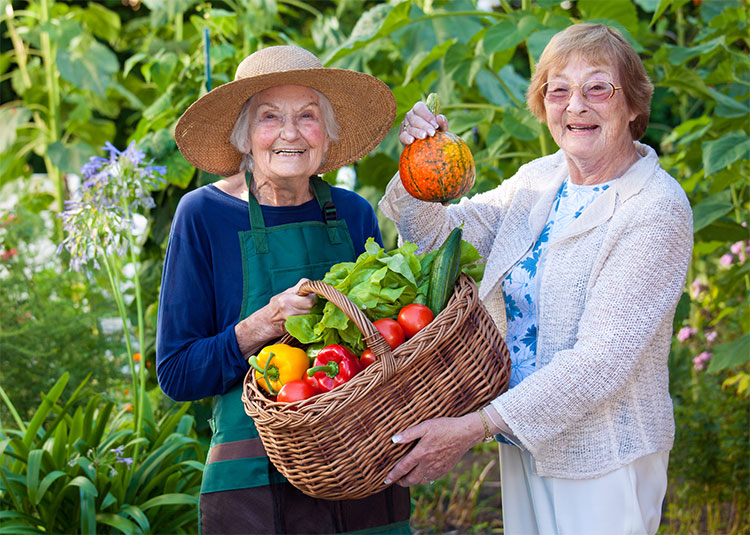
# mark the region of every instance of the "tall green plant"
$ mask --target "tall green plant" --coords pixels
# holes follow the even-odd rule
[[[100,394],[91,394],[82,382],[65,402],[61,399],[69,377],[66,372],[44,397],[32,419],[26,423],[21,419],[4,389],[0,386],[0,397],[14,415],[15,426],[3,423],[0,432],[0,533],[191,533],[197,522],[197,497],[205,453],[193,433],[194,421],[187,413],[189,404],[173,408],[157,420],[153,418],[148,398],[144,399],[144,410],[149,416],[142,436],[135,435],[133,415],[126,406],[117,410],[113,401]],[[137,446],[143,453],[139,460],[128,457],[126,452]]]

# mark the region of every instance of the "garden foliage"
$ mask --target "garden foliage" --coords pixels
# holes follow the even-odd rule
[[[472,194],[493,188],[528,161],[557,150],[551,137],[524,106],[524,92],[542,49],[554,33],[576,21],[599,21],[618,27],[640,53],[655,87],[650,125],[643,140],[657,150],[663,167],[683,185],[694,210],[695,250],[686,288],[678,309],[670,368],[678,431],[670,469],[670,504],[665,517],[671,531],[745,530],[736,519],[748,514],[748,405],[750,397],[750,276],[748,218],[750,199],[750,47],[747,0],[529,0],[307,1],[301,0],[133,1],[137,11],[117,0],[82,2],[0,0],[0,117],[3,127],[0,137],[0,279],[3,284],[0,344],[4,365],[3,388],[19,406],[20,422],[13,422],[0,412],[5,446],[0,465],[14,474],[0,491],[1,508],[21,513],[13,522],[42,526],[39,496],[19,487],[31,451],[22,450],[16,438],[38,402],[28,393],[51,390],[62,363],[73,372],[98,367],[100,362],[125,364],[122,332],[108,332],[101,323],[119,312],[104,273],[64,274],[71,257],[38,250],[37,241],[45,237],[57,244],[64,240],[61,213],[83,165],[108,141],[121,148],[135,140],[155,163],[166,168],[165,183],[156,191],[138,258],[117,282],[127,307],[126,330],[140,326],[139,349],[145,363],[153,362],[153,329],[161,263],[174,207],[183,193],[217,178],[195,170],[178,153],[172,134],[175,122],[188,105],[211,88],[231,80],[237,63],[252,51],[268,45],[294,43],[317,53],[327,66],[361,70],[384,80],[393,90],[399,108],[395,126],[416,101],[437,91],[453,131],[463,137],[474,154],[478,176]],[[358,191],[375,203],[396,170],[400,148],[395,127],[375,151],[346,171]],[[81,343],[43,344],[58,306],[68,300],[79,314],[66,323],[66,336],[75,336]],[[62,448],[49,431],[60,414],[50,409],[38,423],[37,450]],[[106,433],[117,433],[119,421],[100,407],[90,415]],[[383,219],[383,234],[389,249],[395,245],[395,228]],[[97,492],[96,508],[108,500],[99,479],[89,474]],[[33,234],[16,232],[17,226],[44,219]],[[120,508],[114,515],[154,532]],[[156,391],[154,409],[158,414],[170,406]],[[97,389],[119,384],[102,372]],[[130,382],[134,370],[125,368],[121,382]],[[342,180],[344,173],[331,173],[325,180]],[[104,455],[106,451],[93,442],[87,446]],[[79,490],[79,505],[91,494]],[[97,509],[97,519],[115,509]],[[53,363],[41,369],[24,363]],[[194,404],[189,411],[205,410],[205,404]],[[152,366],[146,385],[154,387]],[[105,516],[114,531],[118,520]],[[132,306],[139,294],[143,307]],[[44,461],[42,467],[63,471]],[[113,265],[119,273],[127,262]],[[72,281],[73,292],[61,289]]]

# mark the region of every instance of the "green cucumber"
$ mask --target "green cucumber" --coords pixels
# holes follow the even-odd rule
[[[430,282],[427,299],[427,305],[436,316],[445,308],[452,293],[458,276],[461,252],[462,228],[456,226],[438,250],[431,267]]]

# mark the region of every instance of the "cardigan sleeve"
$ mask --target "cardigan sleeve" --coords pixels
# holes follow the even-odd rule
[[[440,203],[421,201],[411,196],[403,186],[398,173],[391,179],[379,204],[380,210],[395,223],[399,233],[399,243],[406,241],[418,244],[420,253],[432,250],[440,246],[454,228],[463,224],[463,239],[473,244],[485,259],[490,253],[497,230],[512,200],[514,184],[518,182],[517,176],[521,174],[522,168],[517,175],[505,181],[493,190],[475,195],[470,198],[464,197],[459,202],[445,206]]]
[[[642,204],[612,241],[601,265],[592,276],[573,347],[557,352],[547,365],[540,368],[515,387],[497,398],[492,404],[522,443],[534,456],[542,456],[550,441],[573,428],[589,413],[599,407],[633,380],[634,370],[640,359],[663,358],[666,365],[675,307],[683,289],[692,251],[692,217],[689,205],[684,198],[675,195],[634,201]],[[547,301],[542,306],[554,307],[556,303]],[[564,299],[563,293],[559,291],[555,294]]]

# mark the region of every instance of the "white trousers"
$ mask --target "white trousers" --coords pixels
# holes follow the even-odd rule
[[[501,472],[502,507],[504,534],[510,535],[652,535],[657,532],[661,518],[661,509],[667,486],[668,451],[648,455],[599,478],[580,480],[537,476],[532,469],[533,461],[529,451],[499,443]]]

